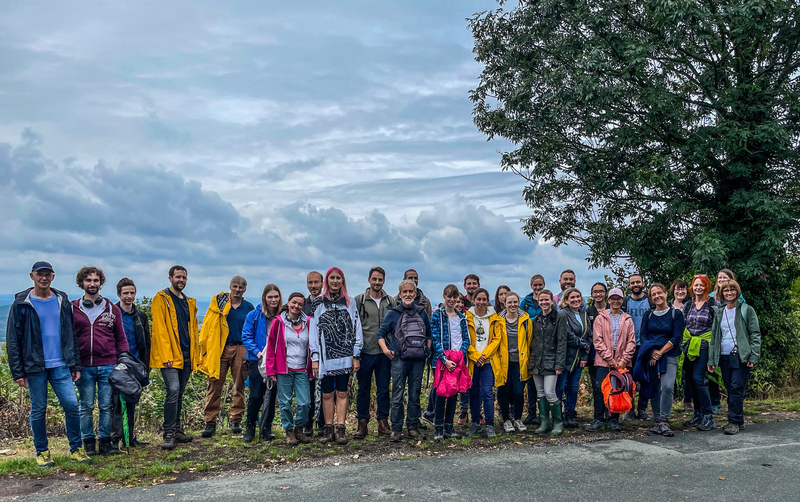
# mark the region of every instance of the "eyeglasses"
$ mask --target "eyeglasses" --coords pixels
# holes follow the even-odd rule
[[[603,290],[595,290],[591,292],[592,295],[603,294],[605,294],[605,291]]]

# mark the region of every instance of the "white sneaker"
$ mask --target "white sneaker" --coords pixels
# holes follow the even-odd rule
[[[506,433],[510,433],[515,432],[515,429],[513,424],[511,420],[508,420],[504,422],[503,426],[504,430]]]
[[[518,432],[523,432],[527,430],[527,428],[523,423],[521,420],[514,420],[513,422],[513,426],[516,430]]]

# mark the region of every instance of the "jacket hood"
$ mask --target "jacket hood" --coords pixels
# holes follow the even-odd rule
[[[21,304],[26,302],[34,289],[35,288],[31,287],[15,294],[14,304]],[[51,292],[65,301],[68,300],[67,294],[61,291],[51,287]]]
[[[503,312],[498,313],[494,313],[490,318],[490,320],[500,320],[498,319],[506,320],[506,310],[501,311]],[[531,318],[527,313],[523,311],[519,311],[518,316],[518,321],[517,319],[518,324],[527,320]]]
[[[487,311],[486,316],[481,316],[484,317],[490,317],[496,313],[493,306],[489,305],[487,308]],[[473,305],[467,312],[471,313],[473,316],[477,316],[476,312],[475,311],[475,306]]]

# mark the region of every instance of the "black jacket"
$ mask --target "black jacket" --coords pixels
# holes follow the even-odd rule
[[[565,371],[566,353],[567,346],[566,339],[566,318],[563,312],[552,312],[546,316],[540,313],[533,319],[533,334],[530,346],[529,373],[533,375],[555,375],[556,370]]]
[[[30,288],[16,294],[14,302],[11,306],[9,313],[6,332],[6,343],[9,365],[12,376],[15,380],[26,377],[32,373],[37,373],[45,371],[45,364],[40,319],[28,297],[34,288]],[[55,289],[50,289],[58,298],[60,313],[60,323],[62,354],[63,358],[71,372],[81,371],[80,356],[77,339],[74,333],[72,307],[69,301],[67,294]]]
[[[151,335],[149,319],[145,313],[137,309],[134,304],[133,309],[134,314],[133,316],[136,342],[141,362],[145,367],[149,375],[150,365]],[[121,302],[118,302],[117,305],[122,312]]]
[[[593,345],[593,327],[588,315],[587,311],[575,313],[570,309],[565,309],[561,312],[565,314],[566,324],[567,351],[566,360],[566,370],[571,371],[578,367],[581,361],[588,361],[589,350]],[[576,322],[576,317],[580,317],[580,322]]]
[[[139,402],[140,397],[143,387],[149,384],[148,368],[140,361],[134,357],[131,353],[126,351],[120,354],[117,364],[110,374],[108,379],[113,389],[119,393],[127,403],[134,404]]]

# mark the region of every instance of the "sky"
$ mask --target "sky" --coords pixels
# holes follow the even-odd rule
[[[586,291],[608,271],[588,269],[586,250],[575,245],[556,247],[523,235],[520,220],[529,213],[522,198],[523,179],[499,169],[500,151],[513,147],[501,140],[488,142],[472,123],[469,90],[475,87],[481,67],[472,58],[472,39],[465,18],[498,6],[490,0],[376,2],[358,0],[289,2],[206,1],[68,2],[5,2],[0,20],[0,212],[0,294],[30,287],[29,270],[34,260],[50,260],[57,273],[53,286],[75,293],[74,272],[86,263],[102,267],[109,280],[105,293],[113,298],[113,285],[123,275],[135,279],[140,294],[151,295],[167,286],[167,269],[178,262],[189,270],[188,294],[203,298],[227,289],[231,277],[239,273],[249,279],[248,297],[259,298],[262,286],[273,281],[285,292],[304,291],[307,271],[342,267],[353,295],[366,289],[368,268],[379,264],[387,270],[387,291],[394,293],[405,269],[415,267],[428,297],[439,298],[446,283],[460,284],[467,273],[477,273],[491,294],[500,283],[526,295],[531,274],[541,273],[555,291],[560,270],[572,267],[578,274],[578,287]]]

